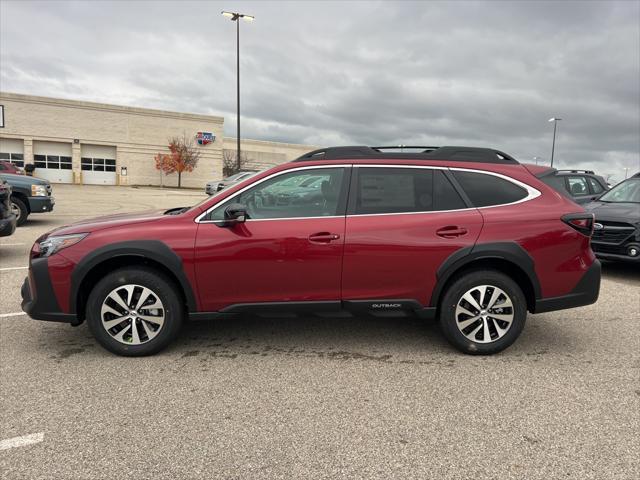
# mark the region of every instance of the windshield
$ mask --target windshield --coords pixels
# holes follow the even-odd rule
[[[619,184],[603,195],[601,196],[599,200],[604,202],[623,203],[640,203],[640,178],[634,179],[627,180]]]

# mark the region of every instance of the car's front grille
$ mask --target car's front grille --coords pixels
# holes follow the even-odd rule
[[[630,224],[622,222],[614,222],[598,221],[596,218],[596,227],[592,236],[592,242],[597,243],[603,243],[615,245],[619,245],[628,239],[635,231],[635,227]],[[597,224],[602,225],[602,228],[597,228]]]

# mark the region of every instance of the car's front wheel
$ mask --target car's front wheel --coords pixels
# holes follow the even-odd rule
[[[11,196],[10,201],[10,205],[12,213],[14,213],[16,217],[16,225],[19,226],[23,225],[27,220],[29,214],[29,210],[23,200],[22,200],[16,196]]]
[[[172,282],[159,272],[145,267],[133,267],[120,269],[110,273],[100,280],[89,295],[87,306],[87,322],[91,332],[103,347],[116,354],[126,356],[141,356],[153,354],[165,348],[177,335],[183,320],[183,308]]]
[[[469,272],[460,276],[447,289],[441,305],[440,322],[443,333],[450,343],[463,352],[471,354],[492,354],[506,349],[518,338],[525,324],[527,309],[525,296],[516,282],[508,276],[500,272],[491,270]]]

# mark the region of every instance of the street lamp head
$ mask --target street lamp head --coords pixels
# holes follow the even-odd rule
[[[556,122],[562,120],[561,118],[559,118],[553,117],[549,119],[548,122]]]
[[[222,11],[221,14],[226,17],[230,18],[233,21],[238,21],[239,18],[243,18],[245,21],[252,22],[255,18],[254,16],[242,14],[236,12]]]

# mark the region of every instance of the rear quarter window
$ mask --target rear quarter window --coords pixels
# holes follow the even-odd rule
[[[513,203],[526,198],[528,194],[527,190],[517,185],[512,182],[493,175],[481,173],[454,170],[453,174],[475,207],[482,207],[500,205]]]

